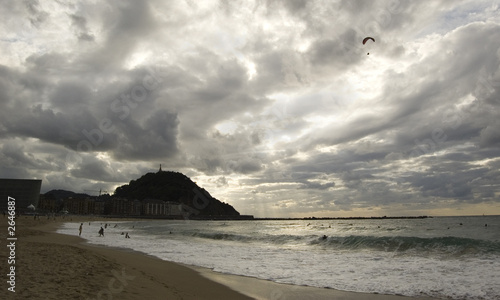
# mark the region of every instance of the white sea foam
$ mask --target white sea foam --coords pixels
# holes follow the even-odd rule
[[[398,220],[326,220],[304,221],[145,221],[112,223],[105,231],[105,237],[99,237],[97,233],[101,223],[85,224],[82,236],[90,243],[133,249],[171,261],[210,268],[218,272],[256,277],[282,283],[332,288],[350,291],[419,296],[424,295],[457,299],[497,299],[500,294],[500,217],[458,218],[445,218]],[[77,235],[79,224],[67,223],[58,232]],[[127,232],[131,235],[130,240],[120,233]]]

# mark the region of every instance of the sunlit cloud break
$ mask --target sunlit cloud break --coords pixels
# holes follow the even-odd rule
[[[42,178],[42,193],[53,189],[109,191],[159,167],[184,173],[216,197],[234,206],[240,213],[269,217],[500,214],[500,113],[500,13],[498,5],[488,1],[186,1],[52,2],[36,1],[7,3],[0,8],[2,18],[0,48],[0,175],[4,178]]]

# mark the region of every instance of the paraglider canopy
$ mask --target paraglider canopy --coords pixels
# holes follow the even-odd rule
[[[375,42],[375,39],[371,37],[365,37],[362,42],[364,46],[365,44],[368,40],[373,40],[371,41]],[[366,54],[369,55],[369,53]]]
[[[366,37],[364,38],[362,44],[363,42],[363,46],[368,40],[373,40],[371,41],[375,42],[375,39],[371,37]]]

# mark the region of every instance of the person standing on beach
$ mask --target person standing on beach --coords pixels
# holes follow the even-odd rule
[[[98,233],[99,233],[99,236],[104,236],[104,229],[101,227]]]
[[[83,223],[82,222],[79,228],[79,236],[81,236]]]

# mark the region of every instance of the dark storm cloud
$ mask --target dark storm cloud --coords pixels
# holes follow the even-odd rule
[[[154,102],[157,95],[153,93],[158,84],[160,74],[155,74],[155,70],[149,72],[123,71],[120,75],[121,83],[112,82],[108,85],[102,77],[91,77],[71,63],[62,55],[56,53],[37,56],[30,56],[27,60],[29,69],[22,73],[3,67],[0,82],[4,87],[2,100],[11,102],[2,112],[2,133],[11,136],[33,137],[46,142],[58,144],[77,151],[110,151],[119,158],[146,159],[164,157],[175,154],[177,150],[176,139],[177,129],[176,116],[160,110],[153,114],[139,114],[151,106],[147,102]],[[54,80],[61,75],[64,79]],[[73,72],[78,73],[83,76],[75,76]],[[156,146],[162,149],[153,150]],[[142,108],[136,108],[140,104]]]
[[[69,66],[69,57],[57,52],[47,52],[49,53],[38,54],[34,54],[27,57],[25,61],[26,67],[29,67],[28,72],[24,75],[31,76],[29,75],[38,76],[42,76],[59,75],[64,73],[59,71],[65,70]]]
[[[79,81],[62,81],[57,84],[54,88],[52,92],[48,97],[50,100],[52,106],[65,111],[80,110],[90,106],[93,96],[90,89],[87,85],[83,84]]]
[[[194,155],[190,160],[191,165],[197,169],[207,173],[213,173],[217,171],[226,174],[236,173],[247,174],[253,173],[261,170],[264,162],[262,156],[252,150],[255,145],[259,141],[254,139],[252,134],[244,130],[237,131],[232,134],[223,134],[218,131],[212,132],[206,142],[196,142],[194,141],[190,143],[194,148],[192,152]]]
[[[239,205],[257,209],[259,203],[282,215],[315,212],[389,209],[393,206],[441,208],[452,202],[479,203],[492,200],[498,193],[500,74],[498,9],[488,3],[465,2],[351,1],[276,1],[196,3],[165,3],[161,1],[124,1],[103,6],[90,3],[67,4],[27,1],[1,6],[0,11],[5,20],[0,30],[5,37],[0,44],[4,58],[0,62],[0,141],[2,160],[2,176],[43,177],[45,188],[113,189],[120,182],[125,182],[153,169],[160,163],[188,174],[238,201]],[[375,36],[376,42],[363,46],[360,41],[366,36]]]
[[[430,197],[438,197],[456,199],[467,199],[474,200],[470,197],[472,194],[472,187],[468,180],[469,174],[457,173],[452,174],[446,173],[441,173],[439,174],[415,174],[408,179],[411,183],[413,187],[417,188],[421,192],[423,196]]]
[[[77,178],[84,178],[102,181],[108,181],[106,182],[112,181],[112,177],[109,170],[109,165],[105,162],[96,158],[94,158],[89,161],[84,161],[79,168],[71,170],[71,175]]]
[[[2,161],[4,165],[12,167],[17,166],[21,166],[27,169],[35,169],[48,170],[52,169],[56,165],[47,162],[37,157],[30,153],[27,153],[25,148],[22,144],[18,142],[13,141],[3,145],[2,149],[2,153],[3,157]]]
[[[304,0],[290,0],[292,1],[287,1],[283,3],[284,5],[291,13],[300,12],[304,10],[306,8],[308,1]]]
[[[322,190],[326,190],[331,188],[335,186],[335,183],[325,183],[325,184],[307,181],[303,183],[303,185],[299,188],[303,189]]]
[[[481,147],[489,147],[498,146],[500,143],[500,123],[497,121],[496,123],[487,125],[486,127],[481,130],[480,135],[480,142],[479,142]]]
[[[334,69],[338,71],[346,68],[359,62],[363,57],[359,54],[363,51],[359,45],[359,40],[364,38],[353,29],[349,28],[335,39],[329,39],[317,40],[311,47],[310,51],[309,51],[311,63],[317,67],[324,66]]]
[[[41,23],[42,23],[49,17],[49,13],[40,10],[39,7],[39,1],[35,0],[25,0],[24,3],[26,7],[26,9],[30,16],[29,19],[31,24],[36,27],[39,27]]]
[[[84,156],[81,161],[79,165],[75,166],[70,172],[71,176],[77,178],[86,179],[89,181],[99,181],[112,183],[115,182],[119,183],[124,182],[131,180],[126,176],[130,174],[123,174],[116,171],[116,165],[105,159],[101,159],[94,156]]]
[[[73,26],[77,27],[79,30],[86,31],[87,29],[87,21],[83,16],[75,15],[77,14],[72,14],[68,16],[71,18]]]
[[[326,140],[318,139],[313,144],[320,143],[335,144],[360,138],[392,129],[412,128],[412,131],[408,130],[400,131],[407,135],[409,142],[431,135],[433,129],[443,130],[445,126],[454,127],[461,126],[462,141],[471,137],[463,130],[465,126],[470,128],[470,134],[476,135],[484,124],[494,119],[483,119],[479,125],[474,117],[478,114],[471,110],[466,110],[452,114],[445,115],[442,109],[436,110],[436,107],[453,108],[456,101],[472,90],[480,75],[479,70],[483,67],[495,65],[498,70],[498,60],[490,49],[499,44],[493,39],[478,51],[477,55],[472,56],[462,50],[466,48],[464,43],[470,43],[471,36],[495,35],[498,31],[493,32],[495,26],[480,27],[476,24],[459,31],[448,39],[453,41],[453,45],[447,44],[449,51],[457,52],[454,56],[444,55],[438,52],[428,58],[428,62],[414,66],[415,71],[419,73],[430,67],[443,64],[447,67],[431,72],[439,75],[440,80],[423,74],[417,81],[407,81],[403,76],[404,84],[400,84],[398,78],[392,77],[396,82],[395,86],[401,86],[402,90],[389,89],[381,98],[389,105],[382,109],[388,112],[382,116],[377,114],[362,116],[349,123],[343,125],[343,128],[326,128],[324,135]],[[460,81],[459,94],[447,94],[446,88],[455,84]],[[456,128],[452,128],[447,135],[453,135]],[[443,124],[447,121],[455,121],[455,124]],[[486,58],[479,63],[478,57]],[[484,32],[478,35],[476,30]],[[469,120],[476,122],[472,125]],[[387,87],[394,87],[393,83]],[[441,61],[438,65],[435,61]]]
[[[4,66],[0,66],[0,104],[5,105],[8,103],[11,97],[10,84],[10,70],[6,67]]]
[[[177,145],[177,129],[179,122],[176,114],[165,110],[157,111],[148,118],[143,125],[139,124],[130,118],[124,123],[126,127],[122,127],[122,135],[120,138],[120,146],[112,152],[115,157],[119,159],[144,160],[148,160],[168,157],[176,154],[178,150]]]
[[[271,103],[270,99],[260,99],[250,93],[251,88],[247,84],[247,71],[237,60],[226,60],[211,53],[206,54],[214,60],[208,66],[205,60],[207,56],[193,58],[190,62],[200,72],[196,74],[202,81],[194,80],[187,75],[179,74],[188,80],[182,82],[182,91],[177,87],[165,97],[167,102],[170,100],[176,102],[176,108],[182,116],[180,120],[180,134],[184,147],[190,148],[194,156],[190,161],[191,165],[201,171],[211,173],[216,170],[246,174],[260,170],[261,166],[260,159],[253,157],[246,157],[240,153],[251,152],[253,147],[259,143],[260,132],[254,129],[241,126],[233,133],[222,134],[217,130],[211,129],[222,120],[232,120],[238,123],[247,119],[250,123],[255,121],[244,116],[245,113],[258,113],[266,103]],[[191,90],[184,90],[189,86]],[[199,110],[192,110],[196,106]]]
[[[60,144],[70,147],[77,143],[80,138],[78,134],[80,128],[91,127],[87,124],[97,124],[96,120],[90,113],[85,111],[73,114],[69,114],[56,112],[50,109],[44,109],[39,105],[20,112],[14,117],[4,123],[8,130],[13,136],[20,136],[37,138],[43,141]],[[102,145],[102,147],[107,145]]]
[[[95,40],[95,36],[91,33],[89,33],[89,29],[87,27],[87,19],[84,17],[79,15],[73,14],[69,15],[70,19],[71,18],[73,26],[76,27],[77,31],[77,36],[79,40],[91,42]]]
[[[123,63],[134,50],[140,41],[148,37],[155,29],[157,25],[151,12],[150,3],[143,1],[123,1],[117,5],[115,10],[108,11],[103,25],[104,27],[105,39],[103,43],[98,44],[97,48],[83,55],[79,63],[86,68],[99,72],[110,71],[118,71]]]

